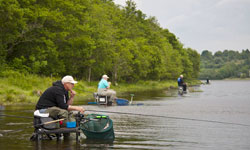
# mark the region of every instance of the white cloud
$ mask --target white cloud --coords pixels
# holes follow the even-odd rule
[[[250,1],[248,0],[220,0],[216,5],[216,7],[223,7],[227,5],[234,5],[241,4],[239,5],[244,4],[250,4]]]
[[[115,3],[122,6],[125,6],[127,0],[114,0]],[[144,0],[133,0],[136,4],[137,6],[142,4],[142,1]]]
[[[125,1],[123,0],[114,0],[115,3],[120,5],[124,5],[125,3]]]
[[[185,46],[193,48],[200,52],[205,49],[213,51],[228,49],[242,50],[247,48],[250,49],[250,0],[134,0],[137,5],[137,9],[139,9],[148,16],[155,16],[160,24],[163,28],[167,28],[176,35]],[[124,3],[125,5],[125,0],[113,0],[116,2]]]

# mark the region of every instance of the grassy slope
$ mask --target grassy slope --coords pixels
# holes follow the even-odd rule
[[[11,71],[1,74],[0,81],[0,104],[8,105],[11,104],[34,103],[36,103],[40,96],[42,92],[52,85],[53,81],[60,80],[60,78],[43,77],[35,75],[26,75]],[[130,91],[143,91],[150,90],[165,89],[171,87],[177,87],[176,81],[140,81],[139,83],[133,84],[121,83],[116,86],[112,86],[112,89],[116,90],[119,93]],[[89,83],[81,80],[77,80],[78,84],[75,85],[74,89],[77,93],[76,100],[85,99],[88,97],[92,97],[93,92],[95,92],[97,88],[98,81],[93,82]],[[195,80],[190,82],[193,84],[199,84],[199,81]]]

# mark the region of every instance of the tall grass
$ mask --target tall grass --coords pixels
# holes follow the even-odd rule
[[[140,81],[136,83],[132,84],[126,83],[121,83],[116,86],[112,86],[112,88],[119,92],[136,91],[140,91],[155,90],[166,89],[171,87],[175,87],[176,89],[177,85],[176,81],[169,80],[167,81]]]
[[[53,79],[46,77],[40,77],[36,75],[28,74],[24,74],[14,71],[5,71],[1,73],[0,78],[0,103],[9,104],[13,104],[23,102],[29,103],[32,102],[32,103],[37,101],[42,92],[50,85],[51,85],[51,82]]]
[[[52,86],[52,83],[56,81],[62,79],[59,77],[48,77],[40,76],[32,74],[25,74],[10,70],[8,71],[1,72],[0,77],[0,104],[8,105],[10,104],[31,103],[31,104],[36,103],[41,95],[48,87]],[[78,84],[75,85],[74,89],[77,93],[76,100],[81,100],[91,95],[92,97],[92,93],[96,91],[97,85],[96,87],[97,82],[94,82],[90,84],[86,82],[80,81],[82,80],[77,80]]]
[[[52,83],[62,78],[58,77],[48,77],[40,76],[32,74],[25,74],[10,70],[0,73],[0,104],[9,105],[9,104],[32,103],[30,104],[36,103],[41,95],[48,87],[52,86]],[[141,81],[132,84],[128,83],[120,83],[115,86],[111,84],[111,88],[115,90],[118,93],[141,91],[166,89],[171,87],[176,88],[178,82],[170,80],[168,81]],[[75,85],[74,90],[78,93],[74,101],[82,101],[85,99],[93,99],[93,93],[97,91],[98,81],[91,82],[89,83],[85,81],[76,79],[79,82]],[[188,83],[193,84],[200,83],[197,80],[193,80]]]

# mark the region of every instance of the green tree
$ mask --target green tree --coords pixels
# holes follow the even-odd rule
[[[62,76],[68,74],[91,81],[92,80],[98,80],[102,74],[109,74],[113,82],[124,81],[134,82],[141,80],[161,80],[176,79],[180,74],[184,74],[188,78],[194,78],[198,76],[199,68],[199,54],[194,50],[190,48],[186,49],[176,36],[167,29],[161,28],[155,17],[148,17],[142,11],[137,9],[134,1],[130,0],[126,1],[126,6],[122,7],[117,5],[111,0],[17,0],[0,0],[0,60],[1,65],[0,70],[3,70],[8,67],[18,71],[44,75],[51,75]]]

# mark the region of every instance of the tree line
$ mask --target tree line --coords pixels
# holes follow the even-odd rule
[[[90,81],[100,79],[101,75],[105,73],[112,77],[112,81],[123,81],[134,82],[140,80],[161,80],[176,79],[181,73],[187,78],[196,78],[199,76],[200,62],[200,56],[198,52],[191,48],[184,48],[182,43],[167,29],[161,28],[155,17],[148,17],[141,11],[136,8],[136,4],[131,0],[126,1],[126,5],[124,7],[117,5],[111,0],[0,0],[0,62],[1,64],[0,71],[9,70],[15,70],[24,73],[29,73],[50,76],[62,76],[68,74]]]
[[[248,49],[244,50],[242,50],[242,52],[230,50],[218,51],[213,54],[209,51],[208,50],[204,50],[201,54],[201,66],[200,64],[201,69],[200,78],[203,79],[209,78],[212,79],[236,78],[245,78],[250,77],[250,53]]]

